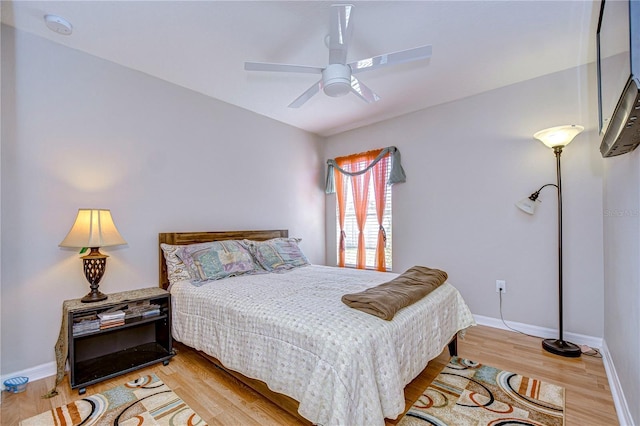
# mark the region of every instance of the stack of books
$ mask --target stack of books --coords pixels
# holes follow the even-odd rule
[[[153,304],[147,300],[114,306],[110,309],[98,313],[97,311],[84,313],[85,314],[73,318],[73,335],[76,336],[87,333],[123,325],[131,319],[137,319],[160,315],[162,307],[158,304]]]
[[[100,330],[118,326],[125,324],[125,312],[121,310],[107,310],[109,311],[102,312],[98,314],[100,321]]]
[[[95,312],[92,312],[79,316],[73,318],[73,335],[76,336],[91,332],[96,331],[100,329],[100,320]]]

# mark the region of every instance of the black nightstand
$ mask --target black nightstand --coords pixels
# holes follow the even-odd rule
[[[172,347],[171,326],[171,302],[169,292],[159,288],[149,288],[118,293],[108,295],[108,299],[100,302],[90,303],[82,303],[80,299],[68,300],[63,303],[63,326],[60,334],[66,333],[70,371],[70,383],[72,389],[79,388],[79,394],[86,392],[86,386],[160,362],[166,365],[175,354]],[[106,312],[116,310],[130,311],[124,320],[117,321],[115,325],[107,326],[106,322],[98,320],[98,326],[94,318]]]

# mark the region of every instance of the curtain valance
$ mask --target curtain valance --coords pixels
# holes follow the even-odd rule
[[[328,194],[335,193],[335,183],[334,170],[338,170],[339,172],[349,176],[356,176],[365,173],[373,167],[383,158],[388,154],[392,156],[390,176],[387,182],[387,185],[392,185],[398,183],[406,182],[406,176],[401,164],[401,156],[399,150],[394,146],[393,146],[382,149],[380,153],[368,166],[361,170],[353,172],[347,171],[339,167],[335,159],[331,159],[327,160],[327,170],[326,187],[325,192]]]

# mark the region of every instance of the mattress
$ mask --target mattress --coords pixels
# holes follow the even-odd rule
[[[349,307],[340,301],[343,294],[357,292],[393,279],[398,274],[313,265],[309,265],[284,272],[234,277],[195,286],[184,280],[171,285],[172,303],[172,333],[176,340],[216,358],[227,368],[265,382],[271,390],[287,395],[298,401],[300,415],[318,425],[384,425],[384,417],[394,419],[405,410],[404,387],[424,369],[428,361],[438,356],[456,333],[475,324],[470,311],[459,292],[447,281],[426,297],[398,312],[390,322]]]

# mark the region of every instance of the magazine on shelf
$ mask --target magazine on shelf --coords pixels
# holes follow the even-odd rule
[[[125,319],[144,317],[152,316],[160,314],[160,305],[148,303],[143,304],[134,304],[130,305],[125,311]]]
[[[73,317],[73,322],[72,329],[74,335],[77,335],[99,330],[100,326],[100,321],[98,317],[96,312],[90,312],[85,314]]]
[[[125,312],[122,310],[117,310],[115,311],[107,311],[99,313],[98,316],[100,318],[101,322],[112,320],[123,319],[125,316]]]

